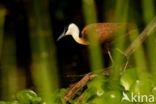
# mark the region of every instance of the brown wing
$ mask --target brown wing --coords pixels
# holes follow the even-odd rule
[[[96,24],[91,24],[86,26],[82,31],[82,37],[86,39],[88,34],[91,32],[92,32],[96,33],[94,34],[97,35],[100,42],[105,42],[110,40],[114,37],[115,33],[119,31],[120,30],[124,29],[129,30],[127,29],[132,28],[131,24],[123,23],[94,23]]]

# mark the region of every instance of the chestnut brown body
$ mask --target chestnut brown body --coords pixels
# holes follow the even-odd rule
[[[94,23],[96,24],[92,24],[85,26],[87,27],[84,27],[81,33],[80,37],[87,40],[88,34],[92,32],[95,34],[93,35],[96,35],[101,43],[104,43],[113,39],[114,37],[115,39],[116,34],[121,31],[123,30],[127,31],[124,33],[129,34],[130,30],[134,29],[136,27],[132,24],[122,23]]]

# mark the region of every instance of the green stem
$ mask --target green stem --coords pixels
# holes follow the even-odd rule
[[[56,62],[56,52],[52,37],[52,33],[50,23],[48,8],[49,1],[47,0],[32,0],[32,9],[30,12],[29,18],[30,30],[31,47],[32,53],[32,74],[34,81],[34,82],[38,89],[39,93],[47,104],[54,104],[54,100],[52,96],[54,96],[53,93],[54,92],[58,89],[58,80]]]

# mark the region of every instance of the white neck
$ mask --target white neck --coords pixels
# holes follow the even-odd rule
[[[66,35],[72,35],[73,39],[78,43],[84,45],[88,45],[88,42],[84,39],[79,37],[79,33],[80,33],[78,26],[72,23],[71,25],[70,23],[70,25],[67,32],[66,31]]]
[[[73,35],[72,36],[77,43],[84,45],[88,45],[88,42],[84,39],[79,37],[79,35],[75,35],[77,34]]]

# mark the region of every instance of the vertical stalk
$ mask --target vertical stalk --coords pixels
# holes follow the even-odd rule
[[[0,8],[0,62],[1,66],[0,70],[1,82],[1,92],[2,98],[7,99],[11,99],[11,98],[17,91],[19,87],[18,86],[17,68],[16,65],[16,51],[15,42],[15,38],[10,36],[11,33],[6,35],[10,35],[4,37],[4,21],[6,13],[6,9],[4,8]]]
[[[115,37],[115,42],[113,43],[116,43],[112,45],[114,45],[113,48],[113,55],[114,61],[112,71],[112,79],[115,80],[119,80],[119,79],[121,68],[123,61],[123,56],[124,58],[123,54],[122,54],[115,49],[118,49],[122,51],[124,50],[126,41],[125,40],[127,39],[121,39],[117,37],[116,39]],[[127,22],[129,7],[129,0],[119,0],[117,1],[116,2],[116,13],[115,11],[116,17],[116,21],[120,23],[125,23]],[[117,33],[116,32],[117,36],[121,37],[119,36],[121,35],[125,35],[126,33],[126,28],[123,28],[122,30]],[[120,81],[116,81],[114,82],[118,82]]]
[[[4,18],[5,20],[6,9],[4,7],[0,7],[0,65],[2,61],[1,56],[2,56],[2,52],[3,40],[4,34],[4,20],[5,22]],[[0,90],[1,94],[0,92],[0,97],[2,95],[3,97],[3,91],[2,93],[3,89],[3,85],[2,81],[3,77],[2,78],[3,73],[2,75],[3,71],[1,68],[1,65],[0,67],[0,84],[1,82]]]
[[[18,75],[16,64],[16,54],[15,39],[13,37],[9,36],[8,36],[4,38],[3,43],[3,48],[1,60],[2,80],[2,96],[6,99],[11,99],[11,98],[17,91],[19,87],[18,86],[18,78],[17,73]]]
[[[91,30],[88,35],[89,42],[89,46],[87,47],[89,47],[90,57],[91,69],[93,72],[102,71],[103,69],[103,62],[101,49],[99,41],[97,37],[98,34],[95,34],[94,31]],[[95,7],[95,3],[94,0],[82,0],[83,10],[84,17],[86,24],[96,23],[97,21],[97,16]],[[104,78],[103,76],[99,76],[97,80],[94,82],[92,87],[96,88],[97,89],[97,93],[99,92],[103,92],[102,85],[102,81]],[[99,101],[97,102],[95,103],[97,104],[102,104],[104,103]]]
[[[93,72],[98,71],[103,69],[103,61],[101,53],[101,48],[98,40],[96,34],[95,36],[94,31],[91,31],[88,36],[89,42],[90,59],[91,63],[91,68]],[[97,22],[97,18],[95,6],[94,0],[82,0],[83,10],[85,20],[86,24],[96,23]]]
[[[54,104],[53,97],[52,99],[53,92],[55,92],[58,87],[58,80],[56,62],[56,58],[55,47],[53,41],[51,28],[50,23],[48,8],[49,6],[49,1],[47,0],[32,0],[32,10],[29,11],[30,13],[29,17],[30,31],[31,48],[32,52],[32,74],[34,81],[34,82],[38,89],[39,93],[47,104]]]
[[[1,60],[2,48],[3,44],[4,30],[4,24],[6,12],[6,9],[4,7],[0,7],[0,58]]]
[[[143,46],[141,45],[139,46],[138,47],[135,51],[134,54],[134,58],[137,71],[138,78],[141,80],[144,80],[146,78],[147,74],[145,73],[149,73],[147,71],[147,64],[145,63],[147,63],[145,59],[145,54],[143,48]],[[132,32],[134,33],[130,35],[130,38],[131,42],[134,42],[137,37],[139,34],[139,32],[138,31],[134,31],[136,32]],[[136,45],[139,44],[141,44],[141,40],[137,42]]]
[[[150,69],[154,77],[156,75],[156,71],[155,70],[156,66],[155,61],[156,63],[156,57],[155,52],[156,54],[155,43],[155,39],[156,37],[154,35],[156,32],[152,33],[151,32],[151,36],[147,38],[147,52],[149,61],[148,64],[148,66],[149,64],[148,69]],[[146,1],[148,0],[143,0],[142,3],[143,13],[144,21],[146,25],[150,22],[150,20],[154,18],[155,14],[154,1],[155,0],[150,0]]]

